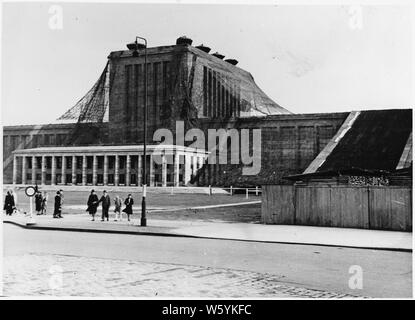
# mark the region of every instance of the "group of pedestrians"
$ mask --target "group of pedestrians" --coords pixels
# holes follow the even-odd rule
[[[95,192],[95,190],[91,190],[87,203],[87,210],[92,217],[92,221],[95,221],[95,217],[99,205],[101,202],[102,212],[101,221],[109,221],[109,210],[111,206],[111,198],[105,189],[100,199]],[[128,222],[130,221],[130,217],[133,213],[133,206],[134,202],[130,193],[124,201],[120,196],[116,195],[113,200],[114,204],[115,221],[122,221],[122,212],[126,213]],[[36,187],[36,191],[34,197],[36,215],[47,215],[48,197],[48,193],[39,191]],[[15,191],[11,189],[7,191],[4,203],[4,209],[7,215],[11,215],[17,211],[17,195]],[[62,207],[64,202],[63,189],[57,191],[54,200],[54,205],[53,218],[63,218],[62,213]]]
[[[86,211],[92,216],[92,221],[95,221],[95,216],[97,212],[97,208],[101,202],[102,212],[101,221],[109,220],[109,210],[111,206],[111,199],[105,189],[100,199],[95,192],[95,190],[91,190],[91,192],[88,198]],[[134,202],[130,193],[128,196],[124,202],[125,207],[126,208],[122,209],[123,200],[117,195],[114,199],[114,209],[115,217],[114,221],[122,220],[122,212],[125,212],[127,215],[127,220],[130,221],[130,217],[133,213],[133,206]]]
[[[34,194],[35,206],[35,210],[37,213],[37,215],[46,215],[47,211],[48,194],[45,192],[36,191],[35,196]]]
[[[34,197],[35,205],[35,210],[37,213],[37,215],[46,215],[47,209],[48,196],[47,192],[42,192],[38,190],[36,185],[35,191],[36,190]],[[14,212],[19,212],[19,209],[17,207],[17,195],[15,191],[11,189],[7,191],[4,203],[3,209],[5,210],[6,214],[11,216]],[[55,198],[55,202],[53,216],[55,218],[63,218],[62,216],[63,194],[63,190],[58,190]]]

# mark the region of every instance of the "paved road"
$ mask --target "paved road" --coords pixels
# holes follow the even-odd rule
[[[411,253],[329,247],[231,241],[225,240],[195,239],[163,237],[29,230],[10,225],[4,225],[4,236],[5,274],[4,293],[9,295],[28,294],[98,295],[159,296],[255,296],[278,297],[342,297],[346,294],[376,297],[410,297],[412,293]],[[354,265],[361,266],[363,273],[363,289],[349,289],[349,268]],[[73,284],[60,293],[50,292],[52,275],[57,269],[64,274],[65,283]]]

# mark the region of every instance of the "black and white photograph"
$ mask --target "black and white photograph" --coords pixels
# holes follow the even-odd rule
[[[237,303],[241,299],[304,300],[413,299],[412,246],[413,197],[412,136],[414,98],[415,6],[408,1],[315,2],[243,1],[85,2],[1,2],[1,114],[3,163],[1,241],[1,299],[140,299],[172,301],[156,311],[162,316],[182,316],[186,319],[205,315],[254,315],[254,305]],[[212,301],[201,308],[174,305],[176,299],[200,299]],[[216,299],[233,299],[233,305],[221,305]]]

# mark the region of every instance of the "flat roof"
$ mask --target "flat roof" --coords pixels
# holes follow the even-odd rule
[[[93,154],[116,153],[138,153],[143,152],[145,146],[141,145],[124,145],[120,146],[102,145],[94,146],[80,146],[58,147],[43,147],[27,149],[21,149],[13,151],[13,154],[17,155],[32,154],[57,154],[74,153]],[[196,153],[205,155],[209,153],[204,149],[195,148],[178,145],[169,145],[160,144],[156,145],[147,145],[146,148],[149,153],[161,153],[179,151],[179,152]]]

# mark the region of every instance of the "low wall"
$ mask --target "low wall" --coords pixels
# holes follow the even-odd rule
[[[289,224],[319,226],[356,228],[403,231],[412,231],[412,188],[406,187],[385,187],[335,186],[303,186],[281,185],[264,185],[262,191],[262,222],[269,224]]]

